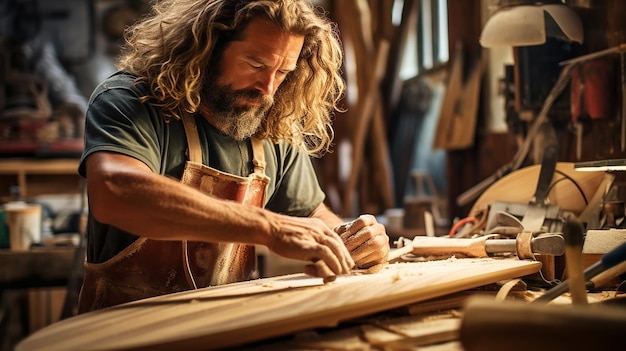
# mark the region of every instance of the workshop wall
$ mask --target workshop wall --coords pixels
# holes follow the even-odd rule
[[[435,7],[438,1],[396,0],[315,0],[315,4],[324,8],[338,24],[346,52],[345,74],[348,86],[345,102],[346,112],[335,116],[335,147],[333,152],[315,162],[331,208],[346,217],[362,212],[381,214],[389,208],[401,206],[403,197],[411,190],[407,185],[416,166],[427,168],[445,199],[450,218],[465,216],[472,204],[457,205],[457,196],[492,174],[512,158],[524,133],[524,128],[515,131],[505,119],[508,109],[505,93],[499,89],[498,83],[506,80],[506,65],[526,66],[509,50],[488,50],[484,56],[486,65],[476,115],[477,123],[471,146],[452,150],[434,150],[425,140],[434,135],[436,126],[432,119],[424,119],[404,129],[415,132],[404,140],[393,133],[401,119],[421,113],[414,105],[402,104],[402,90],[413,89],[429,112],[426,116],[437,116],[440,96],[433,94],[430,106],[425,98],[424,82],[437,77],[439,84],[446,85],[457,43],[463,43],[464,65],[469,66],[470,61],[481,49],[478,43],[482,26],[496,2],[488,0],[447,1],[447,38],[450,63],[444,62],[429,72],[425,70],[408,79],[400,75],[408,44],[421,39],[419,34],[411,36],[411,31],[419,27],[420,12],[425,7]],[[115,69],[114,63],[124,27],[131,23],[147,9],[148,0],[60,0],[56,1],[32,0],[8,0],[1,3],[0,30],[3,45],[7,45],[17,22],[20,27],[18,42],[26,36],[41,38],[52,45],[60,66],[70,79],[63,80],[72,83],[65,89],[72,92],[80,112],[95,85]],[[624,152],[620,145],[621,98],[619,75],[619,55],[611,58],[612,84],[608,115],[589,121],[582,138],[577,141],[566,107],[560,118],[561,159],[571,161],[622,157]],[[576,52],[582,54],[618,45],[625,41],[625,2],[618,0],[568,0],[568,4],[580,14],[585,28],[585,42]],[[49,132],[45,137],[66,136],[79,140],[80,118],[70,118],[57,125],[56,134]],[[42,13],[32,16],[15,16],[16,7],[25,12],[38,10]],[[0,140],[9,138],[8,128],[4,128]],[[514,97],[515,89],[505,92]]]

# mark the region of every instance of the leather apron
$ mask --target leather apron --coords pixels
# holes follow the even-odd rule
[[[156,240],[140,237],[132,244],[110,259],[102,263],[85,263],[85,276],[80,294],[78,312],[82,313],[140,299],[192,289],[241,281],[251,279],[256,267],[255,246],[235,243],[215,243],[188,241],[170,241]],[[186,163],[181,182],[212,196],[254,206],[263,207],[269,178],[265,175],[265,165],[262,139],[251,138],[253,155],[254,172],[247,177],[242,177],[222,172],[202,164],[202,154],[194,116],[184,114],[182,118],[188,142],[189,159]]]

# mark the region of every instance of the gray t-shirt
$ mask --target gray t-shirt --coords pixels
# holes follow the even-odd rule
[[[156,173],[180,179],[186,160],[187,142],[182,122],[178,120],[165,121],[156,107],[138,101],[146,92],[146,87],[133,84],[134,76],[123,72],[117,72],[99,85],[90,97],[85,126],[85,145],[79,168],[80,175],[86,178],[85,160],[90,154],[100,151],[117,152],[140,160]],[[300,152],[286,142],[273,143],[267,140],[263,143],[266,163],[266,174],[270,179],[267,192],[265,208],[275,212],[297,216],[307,216],[324,201],[325,196],[320,186],[310,158],[306,153]],[[196,119],[204,164],[227,173],[247,177],[253,170],[251,140],[237,141],[223,134],[206,121],[201,115],[196,115]],[[96,263],[105,261],[136,240],[137,236],[97,221],[91,215],[89,219],[87,258],[88,262]]]

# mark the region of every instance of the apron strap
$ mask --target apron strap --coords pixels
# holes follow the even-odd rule
[[[188,151],[189,161],[192,162],[202,164],[202,153],[195,117],[186,112],[182,114],[182,119],[188,143]],[[263,139],[255,137],[251,137],[251,141],[253,157],[252,161],[254,166],[254,173],[265,175],[265,169],[266,165],[263,144]]]
[[[202,164],[202,152],[198,134],[197,126],[195,120],[195,116],[192,115],[184,111],[182,115],[182,120],[184,127],[187,139],[188,145],[188,153],[189,161],[192,162]]]
[[[266,165],[263,144],[264,144],[262,139],[252,136],[251,141],[253,156],[254,173],[257,173],[263,175],[265,174],[265,169]]]

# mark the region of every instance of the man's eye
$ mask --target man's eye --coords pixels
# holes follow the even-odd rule
[[[260,64],[250,63],[247,64],[252,68],[256,70],[259,70],[264,68],[264,65]]]
[[[289,71],[278,71],[277,74],[279,76],[284,77],[288,75],[289,73]]]

